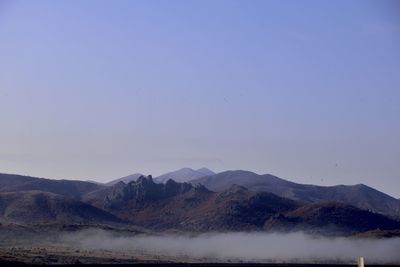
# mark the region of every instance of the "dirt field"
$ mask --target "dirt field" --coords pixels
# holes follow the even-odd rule
[[[84,250],[67,247],[53,246],[40,246],[36,247],[0,247],[0,259],[9,262],[22,262],[30,264],[110,264],[121,264],[144,263],[156,263],[189,262],[198,262],[203,259],[175,258],[165,255],[151,255],[141,251],[129,252],[123,252],[103,250]]]

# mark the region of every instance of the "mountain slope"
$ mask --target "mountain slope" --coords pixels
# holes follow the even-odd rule
[[[154,182],[151,176],[146,177],[142,176],[135,181],[132,181],[127,184],[120,182],[113,186],[94,191],[84,196],[84,201],[102,208],[120,209],[124,209],[128,206],[139,203],[145,203],[162,199],[174,196],[178,194],[183,193],[191,189],[193,186],[187,183],[177,183],[171,179],[164,184],[159,184]]]
[[[200,173],[206,176],[213,175],[216,173],[211,170],[207,168],[203,167],[201,168],[196,170],[196,172]]]
[[[137,182],[132,182],[127,185],[120,183],[114,186],[112,190],[108,189],[98,193],[100,198],[91,198],[88,202],[130,221],[134,224],[158,230],[175,229],[194,231],[227,230],[254,230],[261,229],[266,219],[278,212],[285,212],[300,206],[297,202],[267,193],[260,193],[252,192],[242,187],[234,186],[221,193],[214,193],[201,186],[194,186],[187,183],[178,183],[170,179],[164,184],[157,184],[150,178],[140,177]],[[105,191],[109,194],[104,196]]]
[[[154,182],[155,181],[159,183],[164,183],[168,180],[171,179],[177,182],[187,182],[191,180],[196,179],[210,175],[216,174],[210,170],[206,168],[203,168],[196,170],[189,168],[182,168],[182,169],[164,174],[154,178]]]
[[[69,197],[78,198],[87,193],[105,187],[102,185],[83,181],[61,180],[57,180],[49,179],[18,175],[10,174],[0,174],[0,192],[16,192],[21,191],[38,190],[58,194]]]
[[[249,231],[266,230],[270,231],[277,230],[290,231],[294,230],[317,231],[332,234],[348,234],[379,229],[400,229],[400,223],[380,215],[358,209],[349,205],[333,203],[333,207],[317,206],[322,204],[309,204],[280,197],[272,193],[251,191],[241,186],[235,185],[221,192],[213,192],[200,185],[195,186],[185,183],[178,183],[170,179],[164,184],[155,184],[151,177],[141,177],[136,181],[128,184],[120,183],[112,187],[91,193],[91,197],[88,202],[113,214],[127,220],[136,225],[156,230],[213,231]]]
[[[320,202],[302,206],[295,210],[289,212],[283,215],[281,214],[270,219],[265,223],[264,227],[265,231],[270,229],[275,230],[279,229],[286,231],[309,230],[321,233],[333,231],[342,234],[350,234],[357,229],[357,232],[365,232],[378,229],[383,229],[388,230],[399,229],[400,223],[390,219],[382,215],[355,208],[355,207],[343,204],[332,202]]]
[[[388,196],[364,185],[349,186],[323,187],[293,183],[271,175],[262,176],[249,172],[240,171],[238,172],[228,172],[203,178],[203,180],[218,189],[226,187],[218,192],[211,191],[201,184],[179,183],[171,179],[163,183],[155,183],[151,176],[139,178],[126,184],[121,181],[112,186],[103,186],[86,182],[44,179],[17,175],[0,175],[0,223],[45,224],[107,224],[122,222],[161,231],[170,230],[203,232],[208,231],[292,231],[299,230],[329,234],[340,234],[345,235],[370,231],[374,232],[383,230],[396,231],[400,229],[400,223],[385,216],[344,204],[344,202],[356,203],[364,208],[373,207],[382,208],[382,204],[390,205],[384,202],[379,206],[378,201]],[[248,185],[260,191],[250,190],[240,185],[232,184],[232,181]],[[340,202],[322,202],[330,198],[340,199]],[[275,193],[264,192],[260,190],[269,190]],[[44,191],[31,190],[29,189],[39,189]],[[278,196],[278,194],[290,197]]]
[[[79,201],[70,199],[56,194],[39,191],[20,191],[18,192],[12,192],[0,193],[0,220],[4,222],[20,223],[25,224],[59,224],[63,223],[72,224],[90,223],[95,224],[121,223],[123,221],[107,212]]]
[[[108,186],[111,186],[117,184],[119,182],[121,182],[128,183],[132,181],[136,181],[140,176],[144,176],[142,175],[144,174],[137,173],[113,180],[105,184]]]
[[[269,174],[261,175],[246,171],[228,171],[205,177],[189,181],[194,184],[201,184],[214,191],[220,191],[230,187],[234,183],[248,188],[251,190],[262,192],[270,192],[280,196],[292,199],[311,203],[321,201],[334,201],[352,205],[361,209],[369,210],[399,218],[400,216],[400,201],[392,197],[367,186],[362,184],[351,186],[340,185],[336,186],[318,186],[294,183]]]

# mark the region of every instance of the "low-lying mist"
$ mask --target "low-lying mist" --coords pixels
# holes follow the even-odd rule
[[[400,238],[384,239],[333,238],[313,236],[302,233],[279,234],[275,233],[212,233],[196,235],[177,235],[173,234],[157,235],[146,235],[124,236],[101,230],[86,230],[62,235],[60,241],[67,245],[69,244],[84,249],[97,249],[127,251],[140,251],[156,255],[164,255],[197,259],[208,259],[212,261],[240,261],[263,262],[289,262],[306,263],[310,262],[329,263],[355,263],[359,256],[364,256],[367,263],[400,263]]]

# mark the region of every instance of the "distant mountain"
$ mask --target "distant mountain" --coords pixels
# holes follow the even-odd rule
[[[63,180],[57,180],[49,179],[18,175],[10,174],[0,174],[0,192],[13,192],[34,190],[38,190],[62,195],[68,197],[75,198],[79,198],[85,194],[92,191],[97,190],[105,186],[99,184],[88,182],[83,181]]]
[[[361,209],[368,210],[400,218],[400,201],[392,197],[367,186],[362,184],[350,186],[341,185],[335,186],[320,186],[294,183],[269,174],[264,175],[260,175],[247,171],[240,171],[228,171],[205,177],[195,179],[189,182],[196,184],[201,184],[213,191],[221,191],[226,189],[235,184],[243,186],[251,190],[261,192],[270,192],[280,196],[292,199],[311,203],[321,201],[334,201],[339,202],[357,207]]]
[[[216,173],[211,170],[207,168],[203,167],[203,168],[198,169],[195,171],[206,176],[213,175]]]
[[[188,231],[242,231],[246,230],[288,231],[299,230],[319,232],[327,234],[349,234],[378,229],[400,229],[400,223],[384,216],[343,204],[334,203],[324,204],[309,204],[280,197],[272,193],[251,191],[239,185],[233,185],[227,189],[217,193],[210,191],[201,185],[193,185],[186,183],[178,183],[170,179],[164,184],[156,184],[151,177],[140,177],[137,181],[127,184],[119,183],[111,187],[90,193],[91,197],[88,202],[136,225],[156,230],[169,230],[174,229]]]
[[[182,169],[164,174],[154,178],[154,181],[160,183],[164,183],[168,180],[171,179],[177,182],[187,182],[191,180],[215,174],[214,172],[206,168],[203,168],[196,170],[189,168],[182,168]]]
[[[51,193],[39,191],[20,191],[18,192],[12,192],[0,193],[0,221],[10,223],[33,224],[60,224],[64,223],[71,224],[80,224],[85,223],[100,224],[121,223],[122,220],[111,214],[105,211],[79,201],[75,200],[59,195]]]
[[[400,222],[380,214],[365,210],[369,207],[381,208],[390,205],[391,197],[363,185],[326,187],[296,184],[271,175],[260,175],[243,171],[231,171],[198,179],[191,183],[180,183],[170,179],[162,183],[156,183],[151,176],[146,177],[142,176],[127,183],[120,181],[111,186],[100,185],[88,182],[45,179],[25,176],[4,174],[0,174],[0,224],[12,223],[34,225],[38,224],[101,225],[122,224],[131,227],[139,227],[159,231],[170,231],[174,230],[199,232],[214,231],[303,231],[339,235],[348,235],[369,232],[368,235],[391,235],[400,229]],[[363,208],[363,210],[347,204],[354,203]],[[205,187],[214,188],[217,192],[211,191]],[[243,184],[254,189],[249,190]]]
[[[144,176],[142,175],[144,174],[136,173],[124,177],[113,180],[105,184],[105,185],[110,186],[117,184],[119,182],[121,182],[128,183],[132,181],[136,181],[140,176]]]

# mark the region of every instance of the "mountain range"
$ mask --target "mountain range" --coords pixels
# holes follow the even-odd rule
[[[302,184],[291,182],[269,174],[259,175],[252,172],[239,170],[240,171],[227,171],[190,181],[192,184],[201,184],[213,191],[221,191],[226,189],[235,184],[243,186],[253,191],[262,192],[268,192],[273,193],[279,196],[308,203],[313,203],[321,201],[333,201],[355,206],[361,209],[368,210],[396,218],[400,218],[400,201],[390,196],[372,188],[362,184],[346,186],[347,185],[327,186],[322,186]]]
[[[110,188],[105,188],[92,193],[85,201],[89,203],[136,225],[160,231],[174,229],[193,232],[214,231],[272,231],[276,230],[283,231],[302,230],[328,234],[332,233],[349,234],[355,232],[371,231],[378,228],[384,230],[392,230],[400,227],[400,222],[379,214],[357,208],[349,205],[333,202],[306,203],[281,197],[271,193],[251,191],[244,187],[237,185],[233,185],[221,192],[212,192],[201,184],[193,185],[189,183],[178,183],[171,179],[164,183],[155,183],[151,176],[140,178],[127,184],[119,183]]]
[[[172,179],[177,182],[186,182],[215,174],[214,172],[204,167],[199,169],[195,170],[191,168],[183,168],[176,171],[170,172],[159,176],[154,178],[154,181],[161,183],[165,183],[167,180]]]
[[[205,169],[196,170],[185,168],[155,178],[139,175],[105,184],[99,184],[90,182],[66,180],[56,180],[9,174],[0,174],[0,224],[82,224],[105,225],[123,225],[136,226],[155,231],[185,231],[194,232],[217,231],[301,231],[346,235],[363,233],[372,231],[377,234],[385,230],[400,230],[400,223],[398,219],[400,201],[365,185],[323,187],[321,186],[297,184],[271,175],[260,175],[246,171],[229,171],[215,174]],[[177,182],[178,180],[190,182]]]
[[[170,172],[166,173],[154,178],[154,182],[163,183],[170,179],[172,179],[178,182],[188,182],[195,179],[201,178],[207,176],[214,175],[215,173],[207,168],[204,167],[196,170],[191,168],[182,168],[175,171]],[[105,184],[109,186],[116,184],[121,181],[125,183],[128,183],[132,181],[136,181],[140,176],[144,175],[140,173],[136,173],[121,178],[115,179]]]

